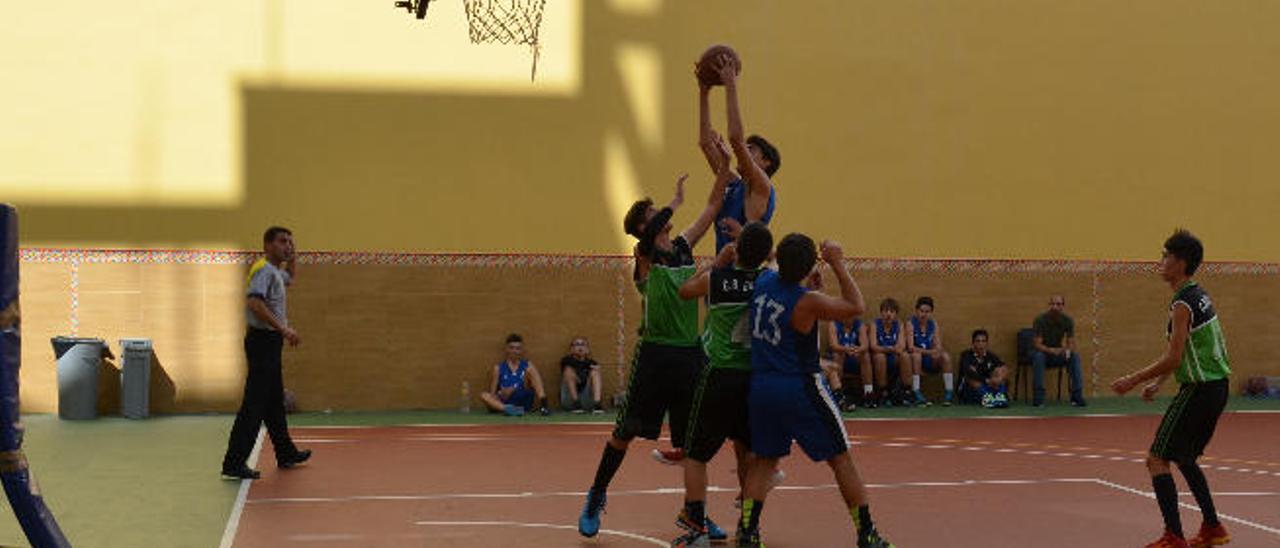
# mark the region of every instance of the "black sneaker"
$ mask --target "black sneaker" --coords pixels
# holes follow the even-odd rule
[[[1072,397],[1070,403],[1073,407],[1086,407],[1087,405],[1086,401],[1081,397]]]
[[[277,463],[278,467],[284,469],[291,469],[306,462],[312,456],[312,451],[308,449],[295,452],[291,457],[282,460],[278,458]]]
[[[245,480],[243,479],[255,480],[260,478],[260,472],[242,464],[240,467],[232,468],[224,467],[221,472],[222,479],[235,480]]]
[[[857,548],[894,548],[894,545],[885,539],[881,537],[877,531],[873,530],[865,535],[859,536],[857,543]]]
[[[761,541],[759,531],[745,531],[740,529],[735,536],[735,546],[738,548],[763,548],[764,545]]]

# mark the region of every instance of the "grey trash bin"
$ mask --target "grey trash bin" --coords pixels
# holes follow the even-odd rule
[[[109,354],[104,339],[67,337],[59,337],[51,339],[57,364],[58,400],[59,417],[63,419],[97,419],[97,408],[99,373],[102,357]]]
[[[120,342],[122,350],[121,403],[121,414],[128,419],[146,419],[149,415],[149,392],[151,361],[153,348],[151,339],[122,339]]]

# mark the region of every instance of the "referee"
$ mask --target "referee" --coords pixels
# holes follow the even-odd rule
[[[244,343],[248,364],[243,399],[230,434],[221,472],[225,479],[258,479],[261,473],[247,466],[246,461],[255,443],[259,426],[265,423],[274,448],[278,467],[287,469],[301,464],[310,458],[311,450],[298,450],[290,438],[284,409],[281,353],[285,340],[293,347],[300,343],[299,335],[288,325],[286,310],[286,290],[293,276],[294,244],[291,231],[286,228],[274,226],[266,230],[263,237],[265,256],[251,267],[248,279],[247,298],[247,330]]]
[[[1159,360],[1147,367],[1119,378],[1112,383],[1113,391],[1122,395],[1145,382],[1141,397],[1149,402],[1171,373],[1182,386],[1167,411],[1157,432],[1146,461],[1165,526],[1165,533],[1147,547],[1160,548],[1203,547],[1226,544],[1231,538],[1218,519],[1207,481],[1197,462],[1211,438],[1229,396],[1229,361],[1221,326],[1209,296],[1191,277],[1202,262],[1203,250],[1201,242],[1187,230],[1179,230],[1166,240],[1159,267],[1162,279],[1176,292],[1169,307],[1168,348]],[[1170,462],[1177,464],[1204,516],[1198,535],[1187,542],[1184,537],[1179,514],[1177,489],[1170,468]]]

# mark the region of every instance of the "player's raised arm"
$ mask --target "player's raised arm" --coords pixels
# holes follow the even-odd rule
[[[728,127],[728,141],[739,167],[740,173],[747,183],[748,187],[746,209],[747,221],[761,220],[766,213],[769,199],[773,187],[769,176],[761,165],[757,164],[748,147],[738,99],[737,86],[737,67],[726,57],[721,60],[720,71],[721,80],[726,90],[726,103]]]
[[[864,313],[865,303],[862,293],[844,263],[843,250],[837,242],[824,241],[821,246],[822,257],[831,267],[837,279],[841,292],[840,298],[835,298],[816,291],[807,292],[800,300],[793,314],[792,323],[798,330],[807,331],[814,320],[842,320]]]
[[[710,270],[731,266],[736,259],[736,247],[735,243],[728,243],[713,262],[701,265],[692,277],[684,282],[678,290],[678,295],[683,299],[688,300],[708,295],[710,291]]]
[[[722,198],[730,177],[730,172],[726,170],[717,175],[706,204],[699,216],[682,234],[691,248],[695,248],[697,243],[704,236],[713,223],[723,203]]]

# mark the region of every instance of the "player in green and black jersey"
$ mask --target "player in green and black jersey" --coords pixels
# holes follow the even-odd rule
[[[1180,384],[1180,389],[1167,411],[1157,432],[1146,462],[1165,524],[1165,533],[1148,547],[1198,547],[1224,544],[1231,539],[1218,519],[1206,479],[1197,462],[1211,438],[1228,398],[1230,366],[1221,325],[1209,295],[1192,278],[1203,259],[1203,247],[1200,241],[1186,230],[1179,230],[1166,240],[1160,266],[1161,276],[1175,292],[1169,307],[1168,348],[1161,358],[1147,367],[1119,378],[1111,384],[1114,391],[1121,395],[1144,383],[1142,397],[1149,402],[1159,390],[1162,383],[1172,374]],[[1171,474],[1170,462],[1177,464],[1202,512],[1204,519],[1199,534],[1188,542],[1184,539],[1179,515],[1176,485]]]
[[[772,235],[763,223],[751,222],[744,227],[736,240],[723,247],[714,264],[704,267],[682,285],[678,295],[696,304],[697,297],[706,297],[708,309],[702,342],[709,363],[699,378],[692,404],[684,446],[687,458],[684,462],[685,506],[676,523],[687,533],[673,541],[672,546],[702,546],[712,538],[706,517],[707,464],[729,438],[733,440],[741,486],[748,468],[749,438],[747,396],[751,372],[750,332],[747,323],[747,311],[753,292],[755,280],[772,249]]]
[[[667,207],[658,210],[649,199],[636,201],[624,219],[624,230],[636,238],[634,280],[643,298],[643,321],[640,341],[630,373],[625,402],[619,411],[616,426],[604,449],[593,484],[587,496],[579,521],[579,531],[583,536],[592,537],[598,533],[608,485],[620,466],[631,441],[637,436],[657,440],[665,414],[669,413],[673,445],[680,448],[684,442],[690,403],[704,360],[699,344],[697,302],[680,299],[678,288],[695,273],[693,249],[710,227],[718,212],[729,176],[728,170],[722,170],[711,190],[706,206],[689,228],[672,239],[670,219],[683,200],[684,174],[678,180],[675,197]]]

